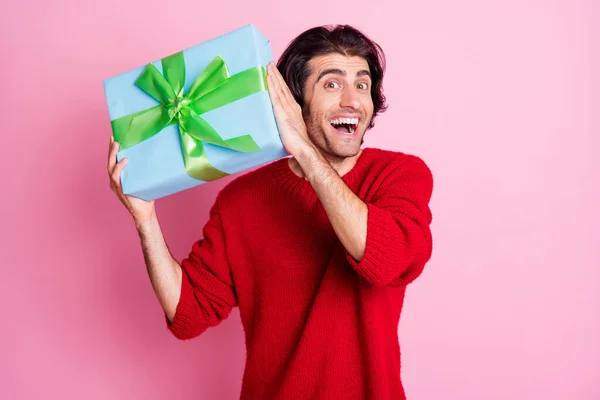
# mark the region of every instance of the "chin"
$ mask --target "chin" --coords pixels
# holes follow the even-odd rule
[[[355,143],[348,143],[329,146],[327,152],[331,155],[337,158],[348,158],[357,156],[361,150],[361,145],[362,141]]]
[[[340,157],[345,158],[349,158],[354,157],[358,155],[360,151],[360,147],[357,148],[352,150],[346,150],[339,152],[337,156]]]

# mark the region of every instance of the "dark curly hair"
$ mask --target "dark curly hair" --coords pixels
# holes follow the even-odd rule
[[[386,99],[383,93],[382,82],[385,70],[385,56],[381,47],[376,43],[354,27],[347,25],[325,26],[315,27],[305,31],[291,41],[279,59],[277,65],[279,70],[299,105],[302,107],[304,102],[304,86],[311,72],[308,64],[311,59],[317,56],[333,53],[337,53],[347,56],[357,56],[365,59],[369,67],[372,81],[371,90],[371,95],[374,106],[373,117],[368,128],[374,127],[374,120],[377,115],[387,109]]]

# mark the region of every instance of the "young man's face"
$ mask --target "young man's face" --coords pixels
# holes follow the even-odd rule
[[[368,63],[361,57],[349,57],[336,53],[314,57],[309,63],[311,74],[306,81],[305,88],[303,111],[309,137],[316,146],[327,155],[337,158],[355,157],[359,152],[363,137],[370,123],[373,113],[373,103],[371,95],[371,81]]]

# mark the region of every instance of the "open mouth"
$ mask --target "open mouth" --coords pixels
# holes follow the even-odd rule
[[[350,135],[354,134],[358,126],[359,122],[359,118],[335,118],[330,120],[330,124],[339,132],[343,134]]]

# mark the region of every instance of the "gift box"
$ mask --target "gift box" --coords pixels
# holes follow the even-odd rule
[[[266,82],[266,66],[273,60],[270,43],[252,24],[243,27],[103,81],[114,139],[121,144],[116,159],[128,158],[128,163],[121,175],[123,193],[146,200],[153,200],[268,163],[287,155],[280,138]]]

